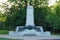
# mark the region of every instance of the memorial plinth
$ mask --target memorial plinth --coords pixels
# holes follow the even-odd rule
[[[50,36],[51,35],[49,31],[44,32],[42,26],[35,26],[34,21],[34,10],[33,6],[27,6],[27,10],[26,21],[26,25],[24,26],[18,26],[16,27],[16,31],[9,31],[9,35],[20,36],[28,35],[33,36],[31,35],[42,36]]]

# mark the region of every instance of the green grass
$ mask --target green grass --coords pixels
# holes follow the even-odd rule
[[[23,40],[21,39],[14,39],[4,38],[0,38],[0,40]]]
[[[8,34],[10,32],[7,30],[0,30],[0,34]]]
[[[60,36],[60,34],[58,33],[52,33],[52,35],[55,35]]]

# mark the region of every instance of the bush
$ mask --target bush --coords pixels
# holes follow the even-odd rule
[[[0,30],[0,34],[8,34],[10,32],[7,30]]]

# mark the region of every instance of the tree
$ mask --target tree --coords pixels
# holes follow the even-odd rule
[[[50,10],[52,10],[52,13],[48,14],[46,17],[46,22],[50,23],[51,27],[51,28],[54,34],[56,32],[57,33],[58,32],[59,34],[60,28],[60,5],[59,7],[60,4],[58,3],[57,3],[52,7],[54,8]]]
[[[5,28],[5,24],[3,23],[5,23],[7,18],[4,14],[0,13],[0,29],[4,29]]]
[[[5,26],[10,29],[13,28],[15,28],[17,26],[25,25],[26,15],[26,9],[27,5],[33,5],[34,9],[35,17],[35,23],[36,25],[40,25],[44,27],[45,27],[46,23],[45,25],[46,22],[45,21],[46,14],[49,13],[48,0],[8,0],[9,3],[10,1],[10,6],[12,7],[8,8],[8,6],[6,10],[9,10],[5,12],[5,14],[7,17],[7,21],[5,22]],[[7,24],[8,24],[8,25],[7,26]]]

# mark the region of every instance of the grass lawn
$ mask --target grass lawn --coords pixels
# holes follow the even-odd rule
[[[21,39],[14,39],[4,38],[0,38],[0,40],[23,40]]]
[[[60,34],[58,33],[52,33],[52,35],[60,36]]]
[[[10,32],[7,30],[0,30],[0,34],[8,34]]]

